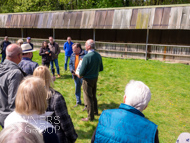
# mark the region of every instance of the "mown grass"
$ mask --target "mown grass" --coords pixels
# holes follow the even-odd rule
[[[150,60],[146,61],[142,60],[132,60],[134,59],[125,60],[121,59],[103,58],[104,71],[100,73],[98,81],[97,96],[99,108],[99,113],[106,109],[118,108],[118,107],[123,100],[124,90],[127,83],[131,80],[139,80],[144,82],[150,88],[152,95],[151,100],[147,109],[143,112],[148,119],[152,121],[158,125],[159,134],[159,138],[161,143],[168,143],[175,142],[179,134],[183,132],[190,132],[190,117],[189,113],[190,107],[189,105],[190,101],[190,75],[190,66],[181,64],[170,64],[158,61],[154,61]],[[59,62],[61,78],[55,80],[54,88],[60,92],[64,97],[66,101],[67,105],[68,111],[71,117],[78,135],[77,143],[83,143],[90,142],[91,137],[97,125],[99,116],[95,116],[95,121],[91,122],[82,122],[80,118],[87,117],[87,112],[82,112],[83,106],[73,108],[76,102],[76,99],[74,93],[74,82],[69,71],[64,72],[64,53],[61,53],[59,57]],[[36,51],[33,60],[41,64],[41,58]],[[83,101],[83,95],[82,97],[82,103]]]

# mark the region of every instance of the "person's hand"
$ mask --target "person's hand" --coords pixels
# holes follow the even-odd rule
[[[81,79],[82,78],[84,77],[82,77],[77,74],[74,75]]]
[[[51,53],[48,55],[51,56]]]
[[[75,75],[75,71],[73,69],[72,71],[72,75]]]
[[[50,53],[46,51],[45,54],[49,54]]]

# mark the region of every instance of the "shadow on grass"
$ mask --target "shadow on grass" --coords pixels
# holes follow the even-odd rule
[[[56,80],[67,79],[72,79],[72,75],[61,75],[61,77],[60,78],[56,78]]]
[[[108,104],[106,103],[98,104],[98,108],[103,111],[104,110],[110,109],[114,109],[119,108],[119,105],[121,104],[117,104],[113,102],[112,102]]]
[[[91,126],[91,129],[85,131],[83,130],[76,130],[77,134],[78,134],[78,138],[81,139],[91,139],[92,136],[96,128],[96,126],[91,124],[89,125],[85,125],[88,126],[86,127]]]

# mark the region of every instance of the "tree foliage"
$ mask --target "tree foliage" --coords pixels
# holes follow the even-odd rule
[[[100,8],[121,7],[130,6],[141,6],[156,5],[171,4],[175,4],[190,3],[190,0],[1,0],[0,3],[0,13],[6,13],[23,12],[44,11],[63,10],[83,9]]]

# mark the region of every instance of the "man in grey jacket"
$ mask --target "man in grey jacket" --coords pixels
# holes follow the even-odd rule
[[[3,128],[4,126],[4,121],[7,116],[14,110],[15,106],[15,99],[17,90],[19,85],[23,78],[24,78],[25,74],[18,66],[18,65],[22,58],[22,50],[18,45],[14,44],[10,44],[6,49],[6,57],[5,61],[1,64],[0,65],[0,100],[0,124]]]
[[[55,78],[55,73],[54,64],[53,64],[54,62],[57,70],[58,79],[60,76],[59,67],[58,60],[58,56],[60,52],[60,49],[58,43],[54,42],[53,36],[52,38],[50,35],[49,40],[49,44],[48,45],[50,49],[51,53],[52,60],[50,62],[51,70],[52,72],[54,80]]]

